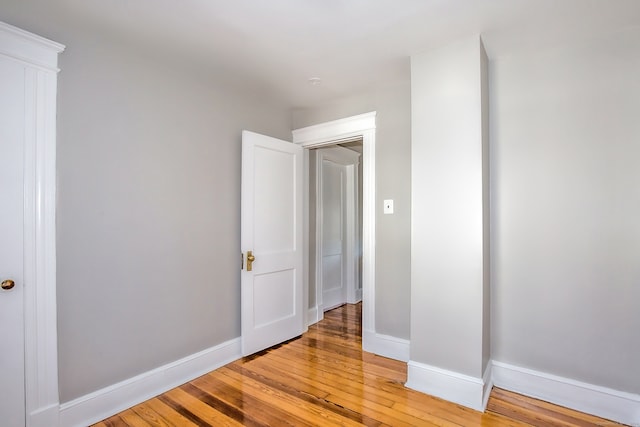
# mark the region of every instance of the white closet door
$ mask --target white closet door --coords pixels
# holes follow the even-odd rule
[[[56,125],[57,59],[64,46],[4,23],[0,22],[0,203],[0,338],[0,424],[4,427],[23,427],[27,425],[57,426],[59,419],[57,341],[55,253]]]
[[[0,289],[0,414],[3,426],[16,427],[25,426],[24,328],[24,267],[23,252],[24,181],[25,87],[25,67],[15,61],[0,56],[0,250],[0,281],[5,289]]]

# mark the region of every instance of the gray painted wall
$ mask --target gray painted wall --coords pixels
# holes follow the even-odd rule
[[[388,86],[375,89],[361,95],[339,100],[335,102],[318,108],[293,110],[293,127],[298,128],[377,110],[376,125],[376,219],[376,332],[404,339],[409,339],[410,305],[410,194],[411,189],[410,174],[411,157],[410,120],[410,99],[409,64],[407,60],[407,80]],[[383,199],[395,199],[395,215],[383,215]]]
[[[182,69],[168,57],[148,58],[122,44],[88,39],[63,41],[67,46],[60,63],[58,126],[58,299],[60,394],[62,403],[241,335],[240,328],[239,246],[241,129],[246,129],[290,140],[291,121],[289,107],[247,89],[235,89],[230,83],[200,74],[196,69]]]
[[[623,391],[640,393],[640,309],[640,166],[640,59],[637,48],[640,44],[640,28],[538,53],[506,57],[490,63],[492,158],[492,208],[493,284],[492,359]]]

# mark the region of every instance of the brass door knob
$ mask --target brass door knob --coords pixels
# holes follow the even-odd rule
[[[252,253],[252,251],[248,251],[247,254],[247,271],[252,271],[252,264],[255,260],[255,256]]]
[[[0,285],[3,290],[8,290],[12,289],[15,285],[15,283],[13,280],[9,279],[2,281],[2,283]]]

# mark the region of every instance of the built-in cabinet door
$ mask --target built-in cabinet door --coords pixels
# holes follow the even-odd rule
[[[24,169],[25,97],[25,67],[16,61],[0,56],[0,246],[0,305],[0,424],[7,427],[20,427],[25,425],[24,331],[24,289],[23,246],[24,190],[23,173]]]
[[[56,125],[57,60],[64,46],[7,24],[0,21],[0,289],[0,423],[1,427],[57,426],[59,417],[55,267],[56,263],[55,253]]]

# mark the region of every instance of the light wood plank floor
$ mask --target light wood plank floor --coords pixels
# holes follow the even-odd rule
[[[494,388],[486,413],[481,413],[405,388],[406,364],[363,352],[361,346],[361,304],[344,306],[326,313],[323,321],[313,326],[303,336],[250,357],[239,360],[96,424],[100,427],[115,426],[321,426],[328,425],[355,426],[590,426],[609,426],[617,424],[602,419]]]

